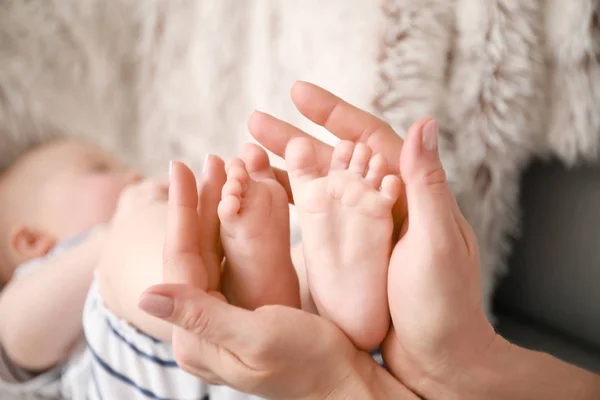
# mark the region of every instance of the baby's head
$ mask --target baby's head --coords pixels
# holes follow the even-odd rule
[[[121,192],[124,187],[141,179],[140,175],[128,169],[115,157],[98,147],[80,140],[60,138],[46,142],[26,152],[13,163],[0,177],[0,283],[6,282],[10,277],[15,267],[26,261],[47,254],[57,242],[109,221],[113,215]]]

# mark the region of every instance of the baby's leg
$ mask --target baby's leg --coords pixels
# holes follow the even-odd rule
[[[96,279],[89,292],[84,311],[84,330],[90,356],[90,368],[92,376],[88,397],[92,399],[128,399],[173,398],[200,399],[209,394],[209,386],[182,370],[176,364],[171,342],[171,327],[162,321],[142,312],[137,307],[141,293],[149,287],[163,281],[162,251],[166,228],[167,207],[166,203],[156,203],[141,207],[115,222],[111,228],[107,247],[96,269]]]
[[[156,203],[141,207],[115,223],[110,229],[106,249],[97,266],[96,273],[100,293],[105,306],[119,317],[147,334],[160,340],[170,342],[171,338],[171,325],[140,310],[138,304],[141,294],[149,287],[163,282],[162,250],[166,232],[167,210],[167,203]]]
[[[229,388],[209,386],[179,368],[176,363],[171,342],[171,326],[138,310],[139,295],[152,285],[163,282],[163,246],[167,230],[167,203],[157,203],[142,206],[114,222],[109,233],[109,242],[97,269],[97,279],[90,290],[84,313],[84,329],[91,357],[92,382],[88,398],[120,399],[181,398],[191,399],[220,398],[253,399]],[[179,279],[199,286],[210,285],[210,274],[201,273],[194,277],[194,271],[169,271],[174,275],[165,279],[173,281]],[[199,215],[204,222],[210,220],[202,213],[210,209],[216,222],[217,195],[210,207],[201,208]],[[209,234],[214,230],[207,228],[213,224],[207,223],[203,225],[207,241],[218,240],[218,236]],[[182,205],[179,209],[189,210],[190,204]],[[179,184],[172,186],[182,190],[181,178]],[[204,240],[199,240],[201,247]]]
[[[227,260],[222,281],[224,294],[232,303],[248,309],[254,309],[264,305],[280,304],[299,308],[300,304],[298,278],[293,266],[290,254],[290,232],[288,199],[285,189],[276,181],[275,176],[269,164],[266,152],[256,145],[248,144],[244,150],[244,158],[254,158],[252,165],[263,167],[249,170],[241,159],[233,159],[229,164],[227,170],[227,179],[222,192],[222,200],[218,209],[221,225],[221,237]]]
[[[319,312],[333,321],[345,331],[358,347],[365,349],[376,347],[384,338],[389,326],[389,314],[387,302],[387,275],[393,226],[392,208],[400,193],[400,181],[398,177],[384,176],[387,168],[382,156],[371,157],[370,150],[364,145],[341,142],[334,151],[328,176],[324,176],[318,171],[313,148],[309,140],[297,139],[289,144],[286,153],[286,160],[300,221],[309,286]]]

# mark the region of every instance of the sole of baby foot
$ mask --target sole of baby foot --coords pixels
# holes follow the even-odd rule
[[[295,307],[299,306],[299,289],[298,280],[290,257],[290,241],[289,210],[286,191],[274,178],[263,177],[257,180],[250,176],[242,160],[234,159],[227,167],[227,181],[223,188],[221,201],[218,211],[221,222],[221,239],[226,256],[226,262],[222,280],[222,291],[231,303],[247,309],[255,309],[264,305],[278,304]]]
[[[309,286],[315,303],[320,313],[340,326],[359,348],[368,349],[375,347],[383,340],[389,327],[390,318],[387,302],[387,274],[393,229],[392,208],[400,193],[401,184],[398,177],[385,175],[387,168],[385,160],[381,155],[372,155],[370,149],[365,145],[341,141],[334,150],[328,175],[322,175],[314,167],[314,153],[309,142],[297,138],[288,147],[286,154],[287,167],[296,203],[302,234]]]

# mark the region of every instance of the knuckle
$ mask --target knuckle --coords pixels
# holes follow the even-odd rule
[[[438,192],[447,192],[448,189],[445,171],[441,165],[434,169],[424,174],[422,178],[422,182],[432,190]]]
[[[180,324],[183,329],[197,336],[201,337],[206,333],[210,326],[210,316],[202,306],[196,305],[193,310],[184,310],[180,318]]]

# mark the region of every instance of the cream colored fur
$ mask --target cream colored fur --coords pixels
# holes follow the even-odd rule
[[[445,162],[462,209],[477,233],[481,248],[483,294],[487,309],[496,277],[505,271],[504,263],[510,249],[509,237],[518,233],[518,199],[520,174],[533,157],[557,156],[568,164],[596,160],[598,156],[600,117],[600,83],[598,14],[600,6],[597,0],[388,0],[383,2],[387,18],[386,49],[381,66],[380,79],[383,83],[375,103],[383,116],[402,133],[414,119],[430,113],[441,121]]]
[[[556,155],[569,164],[597,159],[599,150],[600,88],[598,2],[594,0],[237,0],[144,0],[80,0],[32,2],[0,0],[0,161],[5,166],[25,143],[56,130],[94,138],[120,151],[152,172],[166,173],[168,159],[180,159],[199,169],[205,153],[212,152],[231,157],[248,137],[244,124],[252,109],[261,108],[320,135],[320,131],[304,121],[293,108],[287,92],[296,79],[309,80],[326,87],[350,101],[384,116],[402,135],[413,120],[429,114],[441,120],[444,161],[462,208],[477,232],[482,250],[484,297],[487,305],[496,276],[501,273],[509,247],[508,236],[518,233],[518,200],[520,172],[534,156]]]

